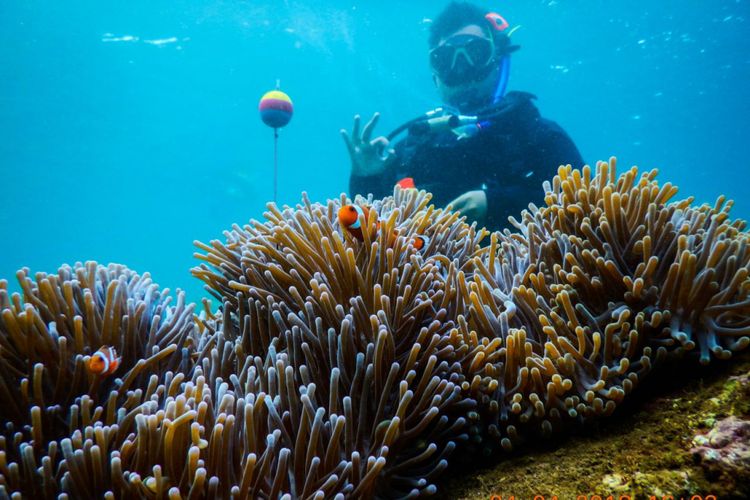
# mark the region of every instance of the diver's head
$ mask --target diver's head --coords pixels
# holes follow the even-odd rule
[[[464,113],[473,113],[493,104],[502,97],[509,67],[509,54],[519,47],[511,45],[509,36],[505,32],[509,24],[498,14],[485,12],[477,6],[464,2],[453,2],[444,9],[431,26],[429,40],[430,63],[435,83],[444,101]]]

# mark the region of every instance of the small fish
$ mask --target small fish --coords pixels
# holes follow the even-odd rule
[[[355,238],[360,241],[364,241],[361,224],[359,217],[361,214],[366,222],[370,212],[357,205],[350,204],[340,207],[338,214],[338,219],[341,226]],[[418,235],[412,238],[412,246],[418,251],[422,251],[429,243],[429,237],[422,235]],[[394,229],[392,236],[394,240],[398,237],[398,231]],[[376,229],[380,229],[380,221],[376,221]]]
[[[338,218],[340,225],[359,241],[364,241],[361,224],[358,216],[362,215],[366,224],[369,216],[369,209],[365,209],[357,205],[349,204],[351,205],[346,205],[339,209]],[[375,222],[375,229],[379,231],[381,224],[380,219]],[[394,230],[392,234],[394,240],[398,235],[398,231]]]
[[[360,206],[352,204],[341,206],[338,212],[338,218],[340,225],[359,241],[363,241],[364,240],[359,216],[362,215],[366,223],[369,215],[369,211],[364,211]]]
[[[395,184],[397,185],[403,189],[416,189],[416,186],[413,178],[411,177],[405,177],[401,179]]]
[[[117,356],[116,350],[112,347],[108,346],[102,346],[99,350],[92,355],[89,360],[87,366],[88,370],[93,373],[102,376],[108,376],[115,372],[119,366],[121,358]]]
[[[428,245],[430,241],[429,237],[422,235],[416,235],[412,240],[412,245],[417,251],[421,251]]]

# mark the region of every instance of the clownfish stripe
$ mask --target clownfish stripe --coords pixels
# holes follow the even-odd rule
[[[363,209],[359,206],[357,205],[353,205],[353,206],[357,213],[357,219],[348,227],[352,229],[357,229],[361,228],[361,225],[359,217],[362,216],[364,217],[364,213]]]
[[[108,350],[107,354],[100,352],[95,353],[94,356],[98,357],[99,360],[104,363],[104,364],[103,368],[101,372],[104,373],[108,372],[110,367],[110,361],[111,351]]]

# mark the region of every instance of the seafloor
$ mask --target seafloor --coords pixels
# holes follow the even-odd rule
[[[467,469],[454,468],[448,471],[447,478],[439,487],[440,498],[524,500],[573,499],[618,499],[671,499],[712,500],[711,496],[721,500],[750,498],[750,358],[747,353],[728,363],[713,363],[708,367],[690,367],[690,371],[675,364],[656,370],[629,403],[622,406],[612,418],[603,420],[555,441],[531,443],[517,453],[494,460],[488,459],[484,467]]]

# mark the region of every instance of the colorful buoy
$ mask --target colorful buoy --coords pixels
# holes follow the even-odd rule
[[[273,197],[275,203],[277,199],[278,185],[278,129],[288,124],[292,117],[293,113],[293,105],[289,96],[285,93],[279,90],[279,83],[277,79],[277,84],[276,89],[265,93],[260,100],[259,105],[259,110],[262,121],[268,126],[273,128],[274,134],[274,164],[273,187]]]
[[[264,94],[260,100],[259,105],[259,111],[263,122],[270,127],[275,128],[283,127],[288,124],[292,117],[293,113],[293,104],[289,96],[285,93],[279,90],[273,90]]]

